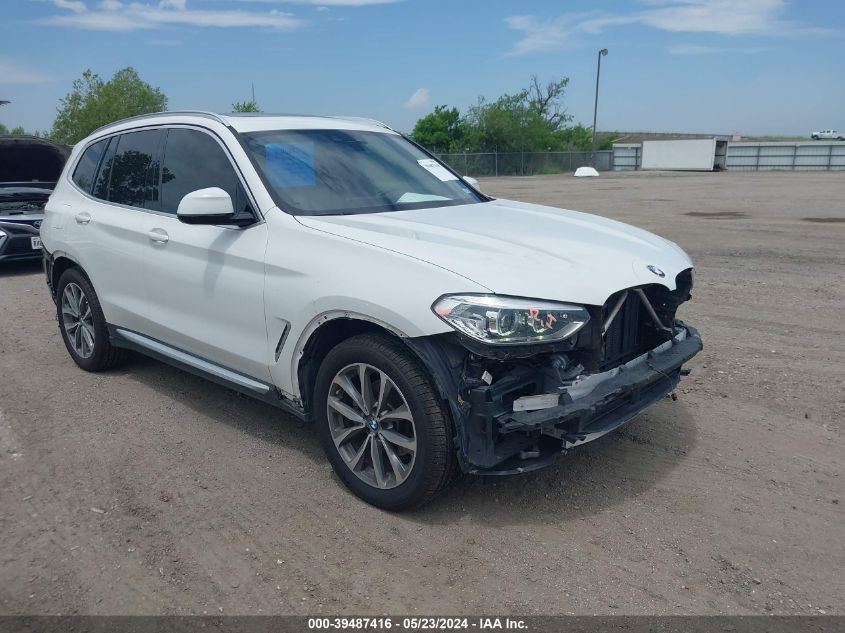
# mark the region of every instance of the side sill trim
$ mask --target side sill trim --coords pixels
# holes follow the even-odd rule
[[[225,368],[221,366],[132,331],[121,328],[115,328],[115,332],[121,337],[134,344],[210,375],[243,388],[248,389],[262,395],[267,395],[271,389],[271,385],[266,384]]]

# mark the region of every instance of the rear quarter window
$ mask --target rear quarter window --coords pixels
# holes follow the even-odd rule
[[[108,145],[109,139],[105,139],[90,146],[84,151],[77,164],[73,174],[73,180],[80,189],[87,193],[91,193],[100,163]]]

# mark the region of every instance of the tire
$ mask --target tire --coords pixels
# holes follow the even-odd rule
[[[371,505],[393,511],[419,507],[434,498],[449,482],[455,470],[457,460],[450,417],[421,365],[402,344],[383,335],[365,334],[345,340],[330,351],[319,368],[314,394],[314,411],[320,438],[327,456],[336,474],[353,493]],[[370,388],[369,410],[363,392],[361,366]],[[340,385],[350,385],[359,398],[354,398]],[[381,479],[377,475],[376,458],[381,462]],[[365,401],[363,407],[355,407],[360,398]],[[345,414],[360,415],[357,422]]]
[[[62,274],[57,285],[57,318],[61,335],[70,356],[79,367],[90,372],[102,371],[114,367],[125,359],[125,350],[111,346],[106,320],[98,298],[90,282],[79,268],[70,268]],[[74,328],[73,322],[82,322]],[[74,311],[74,301],[78,309]]]

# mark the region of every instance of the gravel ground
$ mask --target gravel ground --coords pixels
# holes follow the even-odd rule
[[[38,266],[4,266],[0,273],[0,613],[169,614],[197,613],[360,614],[447,613],[582,614],[843,613],[845,547],[843,538],[845,373],[845,253],[845,173],[676,174],[632,173],[585,179],[557,176],[484,180],[482,186],[494,195],[590,211],[642,226],[681,244],[697,262],[697,288],[680,315],[700,329],[706,343],[674,401],[662,402],[632,423],[535,474],[504,480],[461,479],[438,501],[415,513],[394,516],[364,505],[340,486],[324,459],[313,430],[264,405],[156,362],[139,358],[119,370],[97,375],[78,371],[63,348]]]

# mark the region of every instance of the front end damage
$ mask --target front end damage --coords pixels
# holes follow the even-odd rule
[[[678,306],[691,297],[692,269],[679,273],[674,292],[656,284],[623,290],[612,295],[603,306],[589,306],[590,322],[567,341],[534,345],[499,347],[482,344],[452,333],[406,341],[428,366],[439,392],[448,401],[455,424],[457,449],[463,471],[474,474],[499,475],[526,472],[548,465],[562,452],[595,439],[615,429],[674,391],[684,371],[682,366],[703,348],[698,332],[675,317]]]

